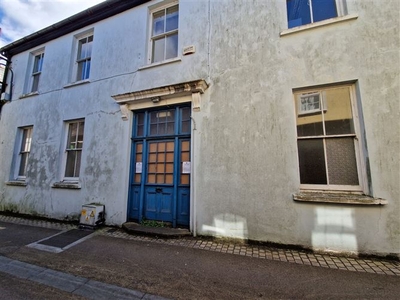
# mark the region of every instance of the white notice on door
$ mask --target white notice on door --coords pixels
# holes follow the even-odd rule
[[[136,164],[136,168],[135,173],[139,174],[142,173],[142,162],[137,162]]]
[[[191,165],[190,161],[185,161],[187,162],[182,162],[182,173],[185,174],[190,174],[191,172]]]

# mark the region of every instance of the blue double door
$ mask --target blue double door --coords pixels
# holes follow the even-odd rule
[[[154,110],[135,113],[132,141],[132,161],[130,181],[128,216],[130,220],[142,221],[142,219],[169,222],[174,226],[189,226],[190,206],[190,174],[191,170],[190,153],[190,141],[191,123],[189,106],[181,106],[158,110]]]

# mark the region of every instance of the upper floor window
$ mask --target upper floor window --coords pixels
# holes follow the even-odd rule
[[[178,55],[178,37],[179,5],[175,4],[156,10],[152,12],[151,40],[151,44],[150,46],[151,50],[150,61],[152,63],[158,62],[177,57]]]
[[[17,178],[20,179],[24,180],[26,176],[28,161],[29,156],[31,147],[32,135],[33,127],[27,127],[23,128],[19,128],[19,134],[21,138],[19,155],[17,163],[18,172],[17,174]]]
[[[68,133],[66,149],[66,158],[65,175],[65,180],[74,180],[79,178],[81,162],[81,157],[83,145],[84,129],[84,120],[78,120],[80,121],[75,121],[67,123],[68,127]]]
[[[77,60],[76,59],[77,66],[77,70],[76,81],[80,81],[83,80],[88,79],[90,74],[91,60],[92,49],[93,39],[93,35],[90,35],[83,38],[79,39],[78,43]]]
[[[288,28],[290,28],[320,21],[336,17],[343,14],[343,0],[287,0],[287,6]]]
[[[32,74],[32,81],[31,88],[30,92],[34,92],[38,91],[39,81],[42,69],[44,57],[44,52],[41,53],[36,55],[35,54],[34,60]]]
[[[327,88],[295,92],[298,154],[301,187],[305,189],[318,189],[361,191],[364,173],[362,163],[361,139],[359,135],[359,128],[357,112],[354,85],[344,85]]]

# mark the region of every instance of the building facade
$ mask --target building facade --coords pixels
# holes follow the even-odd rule
[[[384,2],[353,0],[317,0],[197,1],[115,1],[105,2],[1,49],[14,75],[12,82],[9,75],[4,95],[13,95],[2,108],[0,123],[0,210],[67,220],[77,220],[82,204],[100,203],[106,206],[106,224],[120,225],[129,220],[158,220],[189,228],[194,235],[210,235],[303,246],[316,250],[400,256],[399,119],[399,23],[397,19],[399,4],[396,0]]]

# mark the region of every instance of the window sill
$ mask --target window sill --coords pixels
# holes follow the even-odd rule
[[[138,70],[142,70],[151,68],[159,66],[176,62],[180,62],[181,60],[181,58],[179,57],[175,58],[174,58],[166,60],[160,62],[154,63],[140,67]]]
[[[14,186],[20,186],[24,187],[28,185],[27,184],[26,181],[20,180],[16,180],[14,181],[10,181],[4,182],[7,184],[5,185]]]
[[[57,182],[53,183],[52,188],[69,189],[81,189],[81,186],[79,182],[68,182],[62,181],[64,182]]]
[[[84,79],[86,80],[77,81],[77,82],[70,83],[64,86],[64,88],[67,88],[79,85],[86,84],[92,82],[88,79]]]
[[[19,100],[20,99],[26,98],[34,96],[39,95],[39,92],[37,91],[29,93],[25,94],[21,94],[23,95],[19,96]]]
[[[356,19],[358,18],[358,14],[351,14],[349,15],[343,16],[329,19],[317,22],[296,27],[284,30],[280,33],[280,36],[284,36],[298,32],[299,32],[316,28],[328,25],[342,22]]]
[[[378,198],[374,198],[366,195],[347,193],[340,193],[318,192],[301,192],[293,195],[293,201],[304,202],[327,203],[339,204],[360,205],[385,205],[389,202],[386,200]]]

